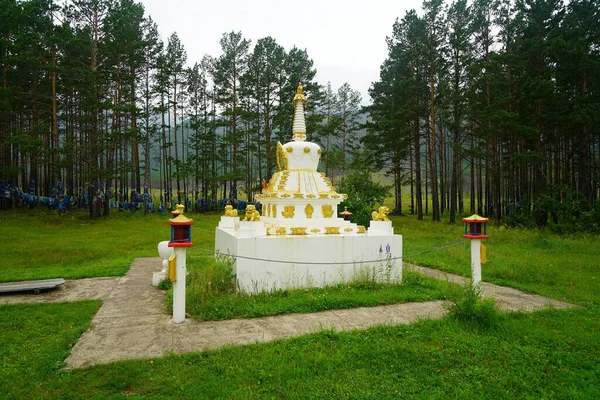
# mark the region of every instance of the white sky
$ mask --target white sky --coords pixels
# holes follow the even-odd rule
[[[200,61],[204,53],[216,57],[221,54],[219,40],[224,32],[241,31],[244,38],[252,40],[252,47],[259,38],[271,36],[288,51],[295,45],[301,49],[306,49],[317,70],[316,81],[323,85],[330,81],[334,91],[347,81],[353,89],[361,91],[364,105],[371,102],[367,91],[373,81],[378,80],[380,66],[387,55],[385,37],[392,34],[392,26],[396,18],[402,18],[408,9],[420,9],[421,0],[347,0],[343,1],[311,0],[298,1],[256,0],[224,0],[220,1],[192,0],[140,0],[149,16],[157,23],[161,36],[165,42],[175,30],[186,49],[189,65]]]

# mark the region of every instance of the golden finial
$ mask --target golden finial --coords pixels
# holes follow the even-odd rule
[[[302,83],[299,83],[297,88],[296,95],[295,94],[293,101],[295,105],[296,101],[300,100],[304,102],[304,104],[306,103],[306,99],[303,93],[303,88]]]
[[[173,218],[169,219],[170,222],[175,222],[179,223],[184,222],[193,222],[193,220],[189,218],[184,215],[185,207],[185,205],[181,204],[177,204],[176,207],[176,211],[172,212]]]

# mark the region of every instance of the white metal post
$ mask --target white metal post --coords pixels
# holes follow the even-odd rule
[[[482,278],[481,273],[481,239],[471,239],[471,262],[472,280],[472,284],[474,288],[478,288]]]
[[[173,314],[172,323],[181,323],[185,321],[186,286],[186,247],[175,247],[174,250],[176,257],[176,280],[173,284]]]

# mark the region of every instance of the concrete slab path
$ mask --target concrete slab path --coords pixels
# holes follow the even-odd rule
[[[169,353],[182,353],[219,348],[226,345],[241,345],[293,337],[325,329],[330,329],[338,331],[360,329],[382,324],[408,324],[424,318],[441,318],[447,311],[443,301],[394,305],[379,307],[329,311],[307,314],[292,314],[269,317],[208,322],[199,322],[189,318],[183,324],[172,324],[165,308],[166,292],[151,286],[151,273],[160,270],[161,264],[160,258],[135,259],[126,276],[118,280],[114,288],[104,300],[103,305],[93,319],[91,328],[83,334],[66,361],[68,369],[113,362],[117,360],[159,357]]]
[[[510,311],[519,311],[530,312],[542,309],[548,307],[552,307],[560,309],[573,307],[574,305],[564,302],[546,297],[529,293],[516,289],[484,282],[480,282],[481,294],[484,298],[492,297],[496,299],[496,304],[501,310]],[[446,280],[450,282],[462,285],[470,283],[470,279],[465,277],[445,272],[435,269],[423,267],[412,264],[404,263],[404,268],[412,270],[427,276],[442,280]]]
[[[171,353],[182,353],[219,348],[226,345],[240,345],[284,339],[325,329],[340,331],[363,329],[382,324],[408,324],[423,319],[442,318],[447,312],[447,302],[436,301],[330,311],[307,314],[292,314],[269,317],[208,322],[199,322],[189,318],[182,324],[172,324],[165,310],[165,292],[150,285],[152,272],[160,270],[161,258],[143,258],[135,260],[126,276],[118,279],[104,300],[103,305],[93,319],[91,328],[83,334],[66,361],[66,369],[81,368],[96,364],[104,364],[120,360],[159,357]],[[557,308],[566,308],[572,305],[540,296],[524,293],[518,290],[485,283],[482,288],[485,295],[497,297],[501,309],[531,311],[552,305]],[[466,283],[468,279],[455,275],[417,266],[409,266],[420,273],[457,283]]]
[[[101,299],[104,303],[93,319],[89,330],[83,334],[66,361],[66,369],[80,368],[122,360],[159,357],[171,353],[182,353],[220,348],[226,345],[240,345],[277,340],[328,329],[339,331],[363,329],[378,325],[410,324],[419,320],[442,318],[446,313],[449,302],[435,301],[329,311],[306,314],[292,314],[269,317],[208,322],[199,322],[190,318],[181,324],[172,324],[165,308],[166,292],[151,286],[152,273],[161,269],[161,258],[140,258],[134,260],[130,269],[124,277],[111,277],[70,280],[56,290],[34,295],[29,293],[0,295],[0,304],[55,302]],[[496,298],[498,306],[504,310],[533,311],[550,306],[557,308],[570,308],[571,304],[505,287],[482,282],[482,296]],[[405,263],[405,267],[428,276],[460,284],[469,283],[467,278],[433,269]]]

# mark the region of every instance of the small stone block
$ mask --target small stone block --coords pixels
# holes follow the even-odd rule
[[[267,230],[265,224],[261,221],[240,221],[238,233],[239,237],[250,237],[267,236]]]
[[[238,225],[240,221],[240,217],[232,217],[222,216],[218,226],[221,228],[226,229],[235,229],[237,225]]]
[[[389,235],[394,233],[391,221],[374,221],[372,220],[368,229],[368,235]]]

